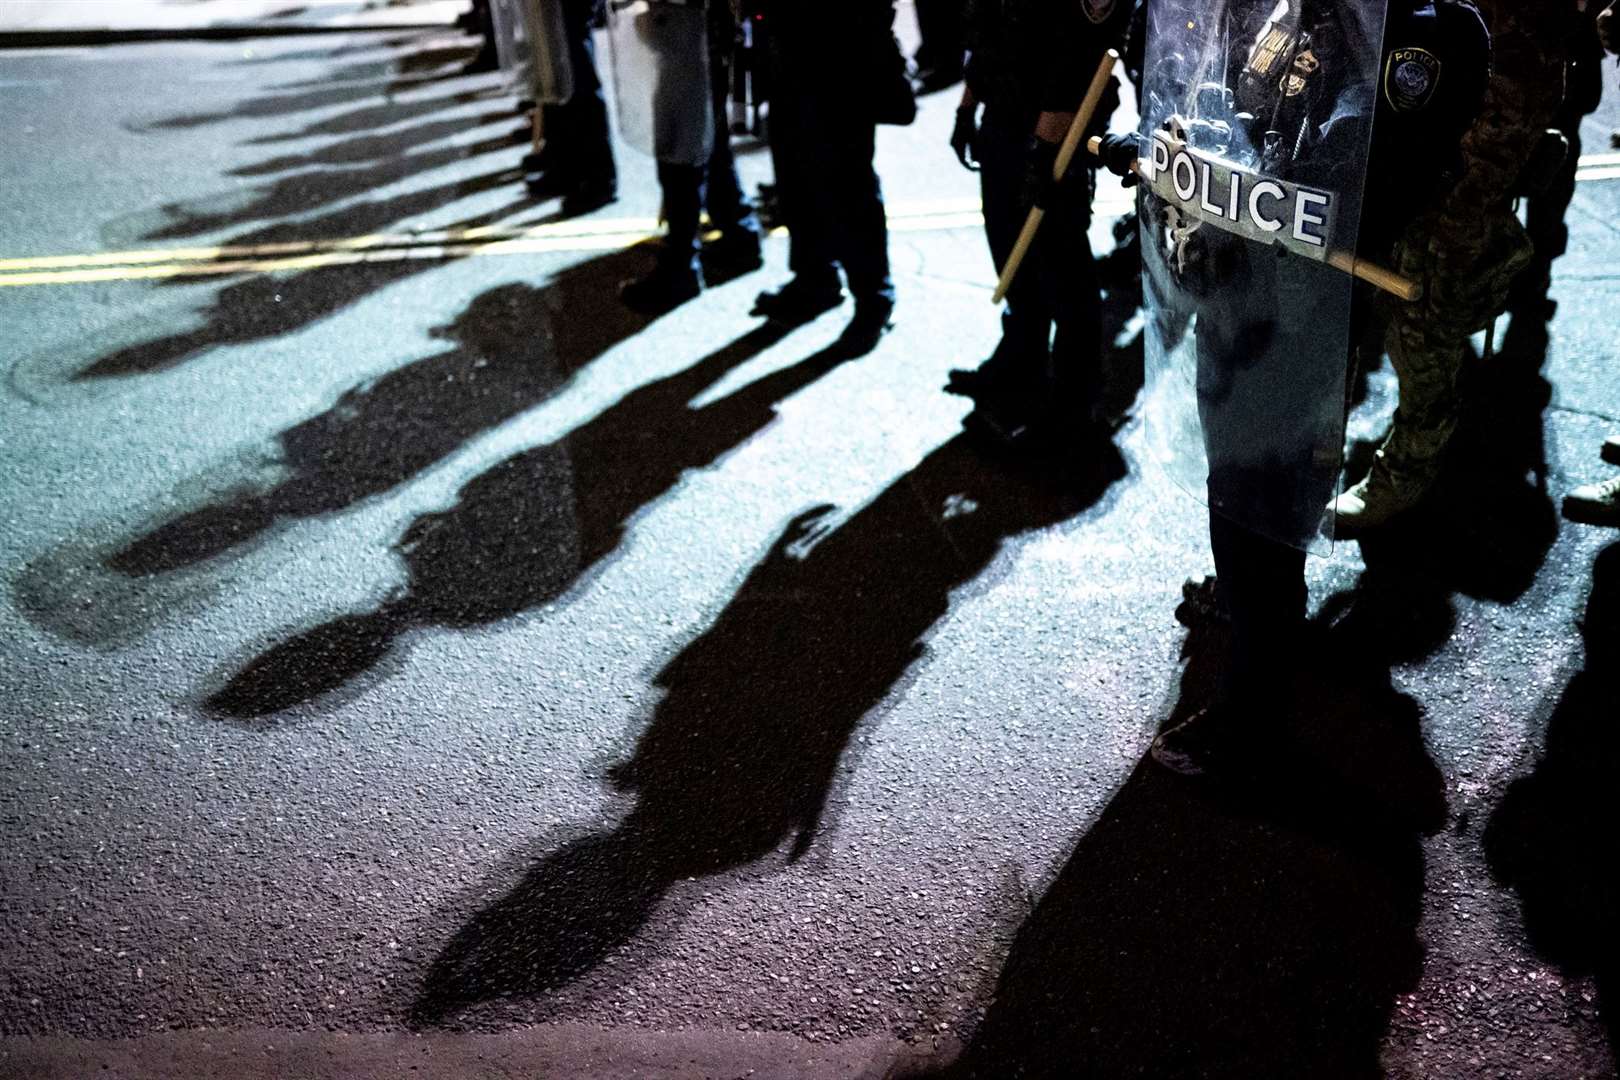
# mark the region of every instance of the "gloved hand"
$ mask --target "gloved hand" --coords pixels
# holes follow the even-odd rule
[[[1122,178],[1123,186],[1130,187],[1140,183],[1140,177],[1133,168],[1140,156],[1141,148],[1139,135],[1134,132],[1108,134],[1102,136],[1099,149],[1099,158],[1104,168]]]
[[[1597,17],[1597,28],[1600,39],[1605,49],[1612,53],[1620,54],[1620,0],[1616,0],[1608,5]]]
[[[954,127],[950,139],[950,145],[963,166],[971,171],[978,171],[979,163],[973,158],[973,144],[978,132],[976,117],[976,107],[972,105],[962,105],[957,108]]]

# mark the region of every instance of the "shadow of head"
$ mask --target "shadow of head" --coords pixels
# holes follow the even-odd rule
[[[458,931],[431,964],[409,1016],[412,1027],[439,1025],[473,1005],[511,997],[530,997],[560,988],[595,966],[604,956],[633,937],[670,882],[636,850],[639,838],[622,830],[575,840],[534,861],[502,899],[478,912]]]
[[[1612,1035],[1620,1035],[1613,1013],[1620,996],[1620,803],[1620,725],[1617,721],[1615,675],[1620,659],[1620,544],[1611,544],[1597,557],[1591,592],[1581,625],[1586,649],[1586,665],[1565,687],[1547,719],[1542,751],[1531,772],[1513,781],[1488,823],[1483,842],[1493,876],[1519,893],[1526,932],[1538,952],[1573,975],[1597,974]]]
[[[202,710],[222,718],[243,721],[256,721],[336,691],[378,665],[389,653],[396,638],[409,624],[402,611],[391,605],[375,611],[331,620],[279,644],[256,658],[203,701]]]

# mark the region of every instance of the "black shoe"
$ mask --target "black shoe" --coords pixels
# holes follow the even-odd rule
[[[617,196],[615,179],[588,180],[577,184],[563,196],[560,209],[562,214],[569,217],[578,216],[597,210],[616,201]]]
[[[1150,752],[1154,761],[1163,768],[1186,777],[1200,778],[1227,771],[1240,754],[1242,741],[1235,731],[1235,725],[1227,711],[1214,708],[1204,708],[1159,734],[1153,741]]]
[[[835,280],[825,283],[818,283],[796,276],[778,290],[761,292],[757,298],[750,314],[764,317],[779,325],[795,326],[807,323],[843,303],[843,291]]]
[[[645,276],[624,283],[620,290],[621,301],[634,312],[649,317],[663,314],[698,296],[703,288],[703,276],[694,269],[683,267],[675,269],[656,268]]]
[[[540,182],[539,176],[547,172],[550,166],[550,161],[553,156],[544,150],[539,150],[525,153],[520,162],[520,167],[526,176],[535,177],[530,186]],[[525,141],[529,138],[529,132],[520,130],[514,133],[515,137],[520,135]],[[558,194],[564,193],[560,190]]]
[[[580,185],[578,180],[557,169],[541,170],[532,170],[525,168],[525,185],[529,194],[536,199],[548,199],[565,197],[577,189]]]
[[[977,369],[953,369],[948,373],[947,382],[944,389],[947,393],[968,398],[978,402],[998,396],[1005,387],[1007,376],[988,367],[981,367]]]
[[[1199,710],[1184,720],[1160,733],[1153,742],[1150,753],[1154,761],[1165,769],[1190,778],[1222,779],[1253,778],[1263,774],[1268,763],[1275,764],[1282,733],[1276,712],[1257,703],[1238,708],[1229,701]]]
[[[1182,602],[1175,608],[1174,617],[1179,624],[1190,629],[1231,622],[1221,596],[1218,579],[1213,575],[1207,575],[1199,580],[1187,579],[1182,585]]]
[[[832,347],[836,354],[845,358],[853,358],[866,355],[875,348],[884,334],[893,327],[892,315],[895,302],[885,299],[857,300],[854,316]]]
[[[762,241],[759,232],[739,227],[723,231],[718,239],[703,245],[701,256],[705,269],[714,276],[729,278],[751,272],[763,266]]]

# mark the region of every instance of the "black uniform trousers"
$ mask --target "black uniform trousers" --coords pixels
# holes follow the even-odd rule
[[[706,167],[659,161],[657,167],[668,231],[660,260],[670,270],[683,263],[695,271],[701,250],[700,216],[706,208],[712,226],[726,232],[741,230],[757,234],[760,228],[752,206],[742,190],[730,144],[726,106],[730,68],[724,57],[711,54],[711,88],[714,117],[714,145]]]
[[[965,54],[965,0],[916,0],[916,12],[920,41],[915,60],[919,69],[955,74],[961,72]]]
[[[825,45],[825,33],[806,33],[807,27],[792,24],[773,27],[770,38],[773,77],[769,117],[769,133],[780,214],[790,234],[789,265],[795,276],[812,285],[837,285],[837,268],[841,266],[857,304],[870,300],[893,301],[894,289],[888,257],[886,218],[880,182],[874,167],[876,125],[869,100],[838,82],[837,50]]]
[[[1274,253],[1246,242],[1214,239],[1209,278],[1217,284],[1199,307],[1197,329],[1197,397],[1208,465],[1209,529],[1220,595],[1232,624],[1232,650],[1222,691],[1229,702],[1247,707],[1265,705],[1294,666],[1306,615],[1305,546],[1315,538],[1338,477],[1343,433],[1344,367],[1342,354],[1326,352],[1348,345],[1340,338],[1354,323],[1337,271],[1303,258],[1279,260]]]
[[[1100,397],[1101,306],[1098,278],[1088,235],[1091,211],[1089,198],[1063,198],[1046,211],[1041,230],[1009,292],[1002,316],[1002,337],[985,370],[1044,395],[1068,415],[1086,416]],[[985,108],[974,150],[980,166],[981,196],[986,234],[996,272],[1000,274],[1015,245],[1030,210],[1030,150],[1034,116],[1023,110],[1003,110],[992,104]]]
[[[567,103],[543,105],[543,130],[546,141],[546,169],[577,183],[612,183],[616,177],[604,91],[596,66],[592,26],[593,0],[561,0],[574,86],[573,95]]]

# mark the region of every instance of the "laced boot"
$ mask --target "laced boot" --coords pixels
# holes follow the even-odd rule
[[[1422,432],[1415,435],[1403,431],[1397,416],[1396,426],[1375,456],[1373,465],[1367,476],[1341,494],[1328,505],[1333,514],[1334,535],[1349,538],[1359,532],[1381,527],[1421,503],[1428,493],[1439,470],[1440,458],[1450,432]]]
[[[1598,525],[1620,526],[1620,475],[1605,481],[1583,485],[1572,490],[1564,498],[1562,508],[1564,517],[1575,522]]]

